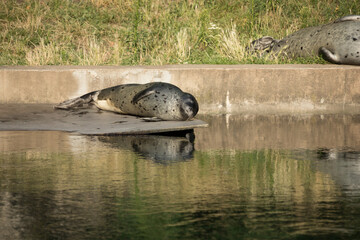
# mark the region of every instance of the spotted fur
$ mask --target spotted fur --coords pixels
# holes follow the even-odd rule
[[[152,82],[154,83],[140,84],[127,84],[115,86],[86,94],[80,97],[63,102],[55,106],[55,108],[64,109],[70,109],[85,103],[94,103],[99,109],[116,112],[124,114],[134,115],[144,117],[155,117],[164,120],[188,120],[194,117],[197,113],[199,108],[196,100],[191,94],[183,92],[181,89],[172,84],[160,82]]]
[[[268,40],[272,37],[267,36],[254,41],[251,43],[252,49],[266,49],[266,55],[270,54],[276,56],[286,56],[291,58],[302,57],[321,56],[328,61],[335,64],[343,64],[360,65],[360,15],[352,15],[350,16],[346,16],[337,20],[332,23],[324,25],[306,28],[300,30],[280,40],[273,39],[270,44]]]

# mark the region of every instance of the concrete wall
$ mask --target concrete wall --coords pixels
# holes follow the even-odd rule
[[[200,113],[318,113],[360,113],[360,67],[340,65],[172,65],[170,66],[150,66],[76,67],[72,66],[36,67],[0,67],[0,103],[55,103],[84,94],[91,91],[119,84],[132,83],[145,83],[155,81],[163,81],[177,85],[185,91],[192,93],[198,100],[200,105]]]

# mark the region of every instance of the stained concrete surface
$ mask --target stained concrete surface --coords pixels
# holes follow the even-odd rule
[[[48,66],[40,67],[6,66],[0,67],[0,103],[57,103],[92,91],[119,84],[136,83],[145,83],[159,81],[175,84],[185,91],[193,94],[199,102],[200,108],[200,114],[237,113],[256,113],[266,114],[279,113],[283,114],[314,113],[360,113],[360,67],[343,65],[306,65],[298,64],[296,65],[181,65],[159,66],[99,66],[95,67],[69,66]]]
[[[207,127],[207,123],[203,121],[195,119],[190,121],[164,121],[150,122],[138,117],[98,110],[95,106],[91,106],[70,111],[60,110],[53,109],[52,105],[46,104],[0,104],[0,131],[42,130],[53,131],[59,131],[76,132],[81,134],[94,135],[129,134],[141,134],[158,133],[179,131],[188,130],[199,127]]]

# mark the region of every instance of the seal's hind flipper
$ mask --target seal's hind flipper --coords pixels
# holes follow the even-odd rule
[[[74,108],[79,107],[84,104],[85,104],[89,103],[93,101],[93,95],[98,92],[97,91],[93,91],[95,92],[88,93],[80,97],[75,98],[67,100],[58,104],[53,107],[56,109],[63,109],[65,110]]]
[[[73,108],[80,106],[86,102],[81,98],[79,96],[78,98],[70,99],[60,103],[54,106],[55,109],[63,109],[65,110]]]
[[[334,21],[334,23],[337,23],[347,21],[360,21],[360,15],[348,15]]]
[[[250,45],[247,50],[253,51],[264,50],[268,48],[271,48],[274,43],[279,41],[270,36],[265,36],[251,42]]]

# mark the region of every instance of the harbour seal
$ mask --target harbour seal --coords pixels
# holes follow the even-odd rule
[[[88,93],[82,96],[62,102],[54,107],[58,109],[69,109],[80,106],[87,103],[93,103],[100,109],[119,113],[139,116],[144,117],[154,117],[163,120],[177,120],[184,121],[192,119],[197,113],[199,109],[197,101],[193,95],[184,92],[179,88],[172,84],[160,82],[151,82],[153,83],[141,84],[127,84],[119,85]]]
[[[260,56],[269,55],[281,57],[286,56],[291,58],[302,57],[309,57],[320,56],[330,63],[341,64],[360,65],[360,15],[349,15],[341,18],[331,23],[319,26],[304,28],[280,40],[276,40],[269,36],[266,36],[256,40],[251,43],[249,48],[252,53],[263,49],[264,53]]]

